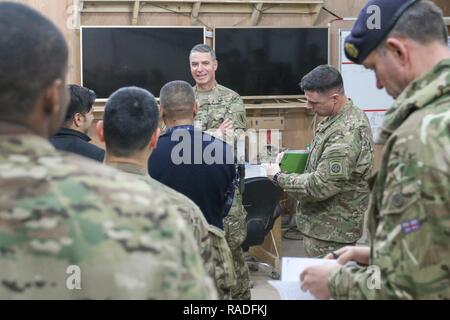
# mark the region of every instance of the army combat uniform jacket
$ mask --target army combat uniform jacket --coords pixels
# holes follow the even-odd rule
[[[181,207],[181,215],[192,229],[195,238],[199,247],[205,268],[209,275],[214,279],[219,295],[219,299],[226,300],[231,299],[231,288],[236,284],[236,280],[232,255],[223,231],[216,227],[209,224],[198,206],[186,196],[170,188],[149,176],[147,168],[143,169],[136,165],[125,163],[108,163],[108,165],[127,173],[144,181],[157,189],[159,189],[171,198],[172,203]]]
[[[450,299],[450,59],[441,62],[429,72],[410,84],[397,99],[394,105],[387,113],[383,126],[380,143],[384,144],[382,163],[372,190],[369,211],[369,228],[371,239],[371,252],[370,267],[364,267],[353,264],[346,265],[332,274],[329,280],[329,285],[332,297],[339,299]]]
[[[237,139],[243,135],[246,129],[246,112],[242,98],[235,92],[223,86],[216,84],[212,90],[207,92],[199,91],[196,86],[193,88],[195,93],[196,98],[199,103],[199,111],[195,119],[196,126],[202,130],[210,134],[215,135],[215,132],[223,122],[227,119],[231,120],[233,124],[233,130],[230,130],[226,137],[217,137],[234,146]]]
[[[304,174],[280,174],[278,178],[279,186],[299,200],[297,212],[297,224],[300,231],[307,236],[321,240],[342,243],[354,243],[361,237],[362,233],[363,216],[368,204],[369,196],[368,178],[370,177],[373,158],[373,140],[370,125],[364,112],[350,102],[333,117],[325,118],[319,125],[312,144]]]
[[[172,203],[170,198],[155,188],[113,169],[76,155],[57,151],[43,138],[31,135],[0,135],[0,299],[217,299],[217,294],[213,282],[206,272],[191,230],[180,215],[181,207]]]

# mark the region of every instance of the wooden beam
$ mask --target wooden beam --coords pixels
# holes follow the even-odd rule
[[[137,0],[135,1],[134,2],[133,14],[132,19],[132,25],[136,25],[138,24],[138,20],[140,8],[140,2],[141,1]]]
[[[202,3],[199,13],[206,14],[210,13],[237,14],[239,13],[244,14],[253,14],[254,8],[248,5],[237,4],[233,5],[208,4]],[[146,2],[146,6],[140,9],[140,13],[166,13],[170,12],[185,13],[191,14],[194,6],[186,3],[177,5],[166,4],[168,5],[154,6],[153,7],[151,2]],[[111,4],[103,6],[100,5],[86,4],[83,10],[83,13],[132,13],[132,8],[126,4],[119,3],[115,4]],[[281,6],[268,7],[264,10],[264,14],[311,14],[311,10],[303,5],[287,5]]]
[[[255,26],[258,24],[261,14],[262,10],[264,4],[263,3],[259,3],[254,6],[254,7],[251,18],[251,23],[254,27]]]
[[[193,3],[197,2],[210,3],[233,4],[246,4],[244,3],[255,4],[261,3],[268,4],[316,4],[314,3],[320,4],[324,4],[324,0],[149,0],[145,2],[164,3]],[[85,0],[85,2],[90,3],[114,3],[112,2],[121,3],[128,3],[136,1],[134,0]]]
[[[309,5],[311,12],[311,24],[312,26],[316,25],[322,6],[317,4],[313,4],[315,5]]]
[[[192,23],[196,22],[200,11],[201,3],[202,2],[195,2],[193,5],[192,9],[191,18],[191,23]]]
[[[265,15],[274,14],[294,14],[305,15],[313,26],[316,22],[325,0],[177,0],[83,0],[79,0],[83,5],[81,11],[83,13],[127,13],[132,15],[131,25],[137,25],[139,21],[139,15],[147,13],[174,13],[190,15],[191,21],[191,25],[197,23],[200,14],[250,14],[251,25],[257,26],[261,18],[261,12]]]

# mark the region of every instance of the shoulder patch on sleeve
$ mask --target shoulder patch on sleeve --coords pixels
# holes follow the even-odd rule
[[[347,169],[344,163],[344,159],[332,159],[328,161],[328,174],[331,178],[335,178],[339,179],[340,178],[346,178],[348,174]]]

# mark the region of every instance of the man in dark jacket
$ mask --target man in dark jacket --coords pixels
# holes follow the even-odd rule
[[[102,162],[105,154],[104,150],[88,142],[91,140],[87,134],[89,129],[91,126],[94,119],[93,111],[92,107],[95,101],[96,97],[95,93],[91,90],[87,88],[69,84],[68,89],[70,93],[70,104],[62,127],[55,136],[51,137],[50,141],[57,149],[75,153],[92,159],[97,161]]]
[[[231,205],[236,184],[236,172],[233,151],[226,143],[194,127],[193,122],[198,109],[193,89],[186,81],[174,81],[165,85],[161,90],[160,96],[161,112],[165,124],[168,128],[164,134],[160,136],[158,143],[149,160],[149,174],[153,178],[188,197],[200,207],[208,223],[223,230],[223,219],[228,212]]]

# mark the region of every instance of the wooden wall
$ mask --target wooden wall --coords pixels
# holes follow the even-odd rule
[[[80,56],[79,31],[70,27],[70,20],[73,15],[72,6],[75,0],[17,0],[15,1],[27,4],[35,8],[51,19],[61,30],[67,39],[70,51],[68,75],[68,83],[80,83]],[[287,119],[284,140],[288,148],[303,148],[306,140],[310,140],[311,134],[310,126],[312,118],[302,110],[286,112]],[[352,28],[353,22],[349,21],[336,21],[336,17],[322,9],[313,26],[327,26],[330,22],[331,46],[331,64],[337,66],[338,62],[338,28]],[[309,27],[311,23],[309,18],[296,15],[262,14],[259,26]],[[168,26],[191,25],[190,17],[168,13],[160,13],[156,14],[140,14],[139,25],[155,25]],[[218,26],[247,26],[251,24],[250,14],[227,14],[225,15],[200,15],[200,20],[210,28]],[[367,0],[326,0],[324,7],[340,17],[356,17],[361,9],[365,4]],[[81,25],[131,25],[131,14],[82,14]],[[444,11],[445,15],[450,16],[450,4],[448,0],[434,0]],[[94,131],[92,127],[91,134],[97,144]]]
[[[17,0],[15,1],[32,6],[51,19],[61,30],[69,43],[70,55],[68,75],[68,82],[73,83],[80,83],[80,58],[79,31],[75,29],[69,29],[68,22],[72,15],[71,7],[75,0]],[[324,7],[341,17],[356,17],[367,0],[326,0]],[[131,15],[127,14],[83,14],[81,21],[82,25],[130,25],[131,21]],[[262,16],[259,25],[264,26],[291,26],[306,27],[311,26],[309,19],[296,15],[267,14]],[[186,16],[171,14],[142,14],[139,21],[140,25],[164,25],[168,26],[185,25],[191,25],[190,18]],[[228,14],[226,15],[210,15],[204,16],[200,15],[200,19],[209,27],[238,25],[241,26],[250,25],[250,15],[246,14]],[[335,19],[332,15],[322,10],[314,26],[327,26],[329,22]],[[450,2],[447,0],[434,0],[444,11],[445,15],[450,16]],[[334,65],[338,51],[332,45],[331,52],[331,61]],[[352,27],[352,22],[344,24],[348,27]],[[335,24],[342,22],[333,22],[332,25]],[[338,43],[333,39],[332,43]]]
[[[17,0],[33,7],[51,19],[62,31],[68,42],[70,54],[67,83],[80,83],[80,42],[79,30],[71,28],[70,20],[73,16],[72,6],[75,0]],[[303,110],[291,111],[285,112],[286,120],[286,128],[284,139],[287,148],[303,148],[306,143],[311,140],[312,134],[310,127],[312,117]],[[139,18],[139,25],[166,26],[187,26],[192,24],[189,16],[166,13],[141,14]],[[310,20],[307,16],[284,14],[263,14],[258,25],[263,26],[306,27],[311,26]],[[217,26],[247,26],[251,24],[250,14],[226,14],[224,15],[200,15],[200,20],[210,29]],[[98,14],[86,13],[81,16],[81,25],[131,25],[131,14]],[[364,0],[326,0],[325,7],[341,16],[353,16],[359,11],[363,4]],[[334,17],[322,10],[314,26],[326,26]],[[95,128],[91,127],[90,134],[96,144],[101,145],[95,137]],[[103,117],[99,113],[98,118]]]
[[[69,49],[69,58],[68,81],[70,83],[80,83],[80,71],[79,32],[78,30],[69,28],[68,23],[71,16],[71,6],[74,0],[17,0],[13,1],[28,5],[36,9],[46,16],[57,25],[64,35],[68,43]]]
[[[71,7],[75,0],[16,0],[16,2],[24,3],[33,7],[51,19],[61,30],[65,36],[69,44],[70,54],[68,77],[68,83],[80,83],[80,58],[79,31],[76,29],[71,29],[69,25],[72,14]],[[187,26],[192,24],[189,16],[179,15],[168,13],[141,14],[139,20],[139,25],[164,26]],[[265,26],[306,27],[311,26],[309,18],[294,14],[291,15],[287,14],[263,14],[258,25]],[[210,28],[221,26],[247,26],[251,24],[250,14],[239,14],[205,15],[200,15],[200,20]],[[131,14],[100,14],[86,13],[82,15],[81,22],[82,25],[131,25]],[[354,17],[364,5],[365,0],[326,0],[325,7],[331,11],[342,17]],[[322,10],[314,26],[327,26],[328,22],[334,19],[334,17]]]

